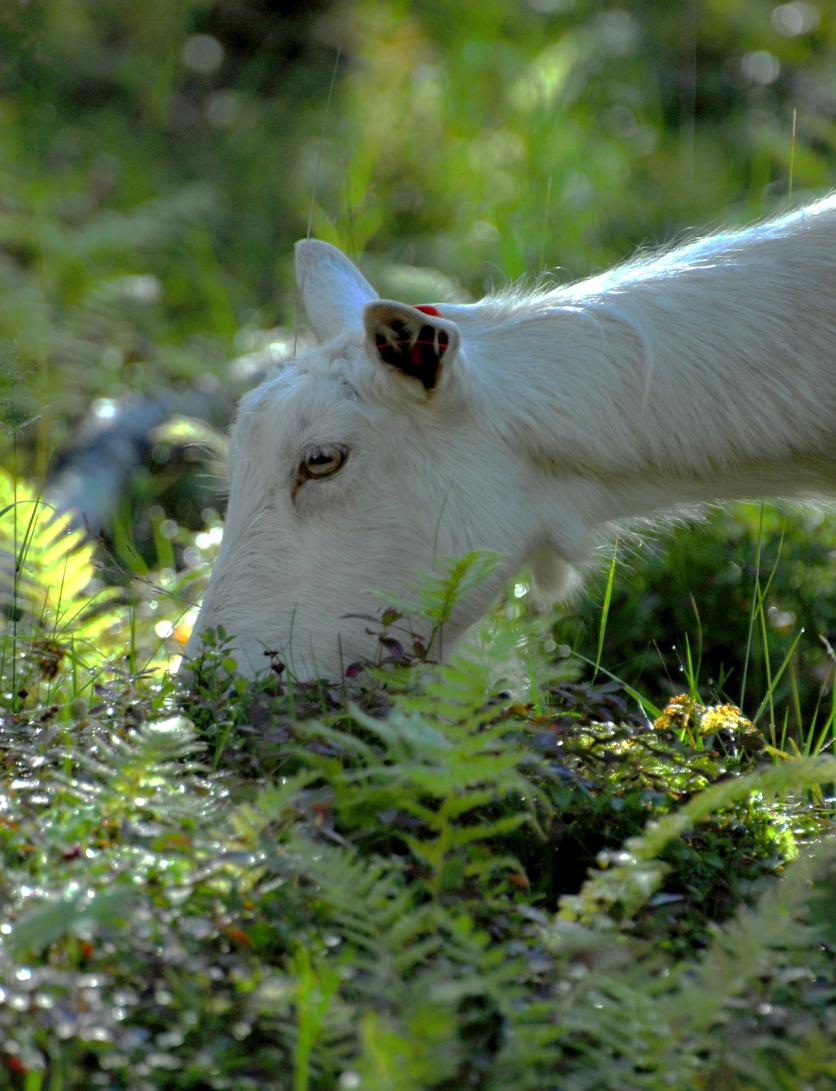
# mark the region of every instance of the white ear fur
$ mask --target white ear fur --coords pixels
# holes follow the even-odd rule
[[[295,243],[295,267],[297,284],[305,312],[316,336],[323,343],[349,330],[362,328],[364,305],[378,298],[378,294],[356,267],[341,251],[327,243],[318,240],[306,239]]]

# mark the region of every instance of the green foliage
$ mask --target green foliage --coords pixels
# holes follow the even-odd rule
[[[436,576],[426,577],[417,581],[410,597],[399,597],[389,593],[383,596],[386,603],[408,615],[427,618],[432,624],[427,651],[442,639],[444,626],[450,621],[457,602],[473,588],[484,582],[495,568],[498,558],[496,554],[484,550],[469,553],[449,561]],[[392,621],[396,620],[395,616],[389,615]]]
[[[67,688],[56,682],[66,660],[71,666],[70,693],[77,697],[91,685],[88,670],[95,670],[103,651],[115,649],[123,634],[116,635],[115,589],[106,587],[97,578],[94,544],[90,543],[82,530],[72,527],[70,517],[58,514],[37,493],[7,473],[0,473],[0,587],[5,613],[0,632],[0,670],[10,686],[12,703],[17,704],[36,694],[48,704],[67,693]]]
[[[139,10],[120,0],[104,0],[93,8],[84,0],[40,0],[0,9],[0,286],[0,340],[13,343],[26,380],[13,393],[6,419],[29,419],[33,403],[41,413],[22,438],[23,469],[39,477],[51,455],[70,438],[69,426],[94,400],[194,381],[229,358],[237,330],[260,315],[273,322],[275,238],[287,245],[298,232],[287,224],[306,202],[307,178],[291,181],[283,165],[300,154],[311,131],[319,131],[319,88],[327,81],[332,59],[309,37],[316,4],[283,13],[261,11],[253,4],[219,8],[202,0],[156,0]],[[208,34],[220,50],[217,69],[208,71],[199,51]]]
[[[637,965],[628,964],[629,952],[607,941],[599,932],[558,925],[549,938],[553,944],[570,948],[577,957],[594,959],[595,971],[559,1013],[562,1042],[598,1067],[585,1070],[581,1064],[559,1085],[577,1091],[599,1086],[641,1088],[777,1088],[798,1086],[798,1078],[808,1079],[811,1087],[826,1088],[835,1070],[823,1044],[829,1031],[818,1025],[801,1032],[809,1053],[796,1052],[798,1027],[792,1029],[793,1044],[776,1041],[773,1004],[782,1004],[781,1018],[806,992],[799,982],[820,972],[829,956],[819,949],[808,962],[806,950],[809,939],[808,884],[830,871],[834,860],[832,844],[791,864],[778,890],[765,893],[754,908],[742,911],[731,924],[715,933],[701,958],[683,961],[675,969],[644,954]],[[783,969],[772,962],[778,950]],[[613,883],[610,889],[621,898],[622,890]],[[596,1084],[596,1073],[606,1075]]]
[[[763,213],[770,203],[786,201],[794,111],[796,119],[793,193],[832,184],[833,127],[814,97],[828,81],[836,34],[832,18],[817,10],[802,31],[788,27],[767,0],[742,0],[700,8],[650,3],[621,5],[580,0],[572,4],[461,4],[453,21],[441,5],[357,3],[345,27],[356,61],[346,80],[346,108],[329,122],[335,138],[326,145],[317,196],[324,213],[313,219],[316,231],[354,251],[408,248],[418,261],[441,267],[479,293],[487,278],[539,274],[544,267],[561,267],[572,278],[625,256],[639,242],[664,238],[683,224],[716,222],[719,210],[735,205],[744,218]]]
[[[20,715],[3,723],[6,775],[0,833],[5,907],[0,932],[0,1025],[9,1070],[42,1085],[144,1089],[201,1087],[317,1089],[348,1085],[386,1089],[523,1088],[710,1087],[722,1071],[729,1087],[781,1088],[779,1073],[798,1065],[812,1087],[824,1087],[831,1074],[832,978],[821,945],[829,936],[830,841],[797,855],[778,800],[835,780],[836,762],[825,758],[758,768],[731,726],[700,749],[688,748],[673,731],[591,723],[591,710],[627,713],[618,694],[558,683],[543,692],[544,717],[490,691],[496,660],[483,651],[411,676],[383,672],[361,690],[367,703],[376,689],[384,716],[345,705],[316,720],[288,716],[306,697],[275,674],[246,690],[228,689],[226,700],[284,739],[279,750],[264,750],[241,719],[227,743],[225,774],[207,770],[205,744],[184,715],[162,718],[172,698],[141,679],[100,688],[101,707],[59,734]],[[783,1011],[780,1053],[769,1016],[773,1005]]]
[[[640,692],[655,695],[676,693],[690,687],[708,701],[730,700],[741,705],[778,747],[785,748],[794,737],[803,750],[807,738],[833,738],[833,655],[829,642],[836,627],[836,597],[833,592],[833,552],[836,547],[836,526],[824,511],[740,505],[715,514],[707,527],[679,527],[660,540],[621,545],[603,634],[600,601],[610,585],[602,572],[555,623],[554,639],[577,650],[589,660],[601,660],[609,671]]]
[[[537,829],[535,806],[540,793],[520,769],[526,758],[513,744],[514,722],[497,718],[496,709],[482,705],[490,684],[491,662],[460,658],[443,668],[437,677],[427,677],[419,693],[403,695],[384,720],[353,709],[351,720],[372,738],[353,737],[347,749],[343,736],[310,724],[301,728],[305,760],[319,770],[333,791],[333,803],[340,825],[362,842],[363,830],[376,815],[389,814],[390,837],[409,849],[428,888],[436,896],[474,882],[489,897],[496,872],[518,871],[516,860],[489,851],[491,844],[526,823]],[[488,818],[485,811],[510,799],[518,801],[515,813]],[[330,754],[322,754],[315,742],[330,743]]]

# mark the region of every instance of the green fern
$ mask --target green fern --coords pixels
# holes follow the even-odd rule
[[[599,870],[593,873],[577,895],[564,897],[561,902],[561,918],[566,921],[601,922],[607,927],[611,924],[610,915],[618,905],[632,918],[655,894],[666,871],[660,855],[670,841],[681,836],[695,824],[757,793],[767,798],[802,792],[836,780],[836,758],[820,756],[816,758],[798,759],[725,780],[705,789],[679,809],[652,822],[640,837],[629,839],[622,852],[605,857]]]
[[[827,1000],[828,956],[820,946],[823,931],[812,922],[809,908],[811,884],[831,875],[836,858],[836,845],[827,842],[790,864],[782,881],[765,892],[753,909],[743,909],[733,921],[716,931],[704,955],[671,963],[639,944],[598,932],[596,938],[560,924],[549,940],[563,956],[582,957],[590,969],[557,1004],[557,1038],[575,1057],[561,1068],[560,1088],[572,1091],[625,1088],[650,1091],[726,1088],[730,1091],[774,1091],[801,1086],[801,1072],[810,1088],[828,1088],[836,1070],[832,1053],[823,1047],[835,1024]],[[771,1008],[794,1001],[801,1006],[797,1017],[790,1009],[781,1016],[781,1034],[770,1023]]]
[[[537,767],[536,759],[516,744],[520,724],[501,715],[486,700],[494,667],[490,657],[461,656],[425,675],[418,689],[401,694],[387,718],[372,717],[355,706],[350,713],[360,731],[347,741],[344,735],[315,722],[298,726],[303,744],[298,759],[319,772],[333,793],[335,810],[347,828],[361,832],[371,816],[382,813],[391,814],[390,835],[407,847],[427,877],[428,887],[436,896],[477,880],[490,886],[493,875],[522,872],[517,860],[493,853],[490,846],[524,824],[538,832],[537,810],[546,810],[545,796],[524,766]],[[317,741],[337,744],[339,756],[326,757],[312,744]],[[522,805],[507,808],[511,800]]]
[[[116,611],[118,589],[102,586],[95,565],[95,547],[78,528],[73,527],[70,515],[59,514],[31,487],[7,473],[0,473],[0,590],[5,610],[1,633],[0,671],[16,694],[25,689],[26,697],[43,685],[51,694],[70,673],[75,695],[91,683],[86,671],[100,666],[105,655],[119,646],[119,618]]]
[[[677,934],[657,908],[668,850],[699,853],[685,841],[689,830],[736,807],[740,823],[750,820],[741,800],[807,793],[836,779],[835,759],[801,760],[730,777],[734,744],[718,758],[714,733],[692,752],[672,731],[561,721],[558,687],[544,687],[539,718],[497,693],[508,650],[520,638],[519,622],[494,620],[495,648],[467,651],[451,662],[344,682],[356,704],[337,707],[330,690],[294,687],[278,674],[249,686],[223,677],[200,730],[125,676],[100,686],[97,710],[60,732],[13,717],[5,727],[6,765],[16,786],[0,813],[5,919],[0,927],[0,1033],[15,1064],[64,1086],[92,1086],[101,1075],[115,1089],[194,1086],[313,1091],[353,1085],[380,1091],[541,1091],[786,1090],[794,1070],[819,1091],[832,1073],[832,981],[824,945],[833,940],[828,898],[834,859],[827,843],[787,864],[757,903],[718,925]],[[609,836],[597,870],[553,913],[558,887],[537,878],[572,864],[571,829],[586,800],[591,816],[634,835]],[[224,775],[203,768],[220,716],[228,733]],[[263,766],[257,758],[271,731],[280,740]],[[769,1023],[771,1009],[784,1011],[781,1036]],[[237,763],[251,746],[247,778]],[[88,1025],[100,1036],[91,1052]]]
[[[389,607],[384,619],[392,610],[424,621],[429,634],[426,648],[416,645],[416,650],[422,659],[430,652],[435,656],[443,654],[444,627],[448,624],[456,606],[467,593],[490,577],[496,567],[499,556],[491,551],[480,550],[447,560],[437,572],[425,576],[414,584],[407,595],[383,594],[379,596]]]

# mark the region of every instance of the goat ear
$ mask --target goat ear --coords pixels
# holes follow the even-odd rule
[[[458,329],[453,322],[443,319],[434,307],[413,307],[395,302],[378,300],[365,306],[364,321],[370,349],[376,359],[406,376],[419,382],[428,393],[437,387],[445,370],[458,351],[460,340]]]
[[[340,250],[322,241],[307,239],[295,243],[295,267],[297,284],[305,312],[316,336],[323,343],[347,331],[361,327],[363,305],[378,298],[378,294],[356,267]]]

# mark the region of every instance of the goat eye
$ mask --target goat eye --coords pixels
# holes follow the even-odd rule
[[[348,456],[348,452],[346,448],[336,445],[311,448],[307,451],[300,468],[301,476],[305,478],[323,478],[335,474],[344,464]]]

